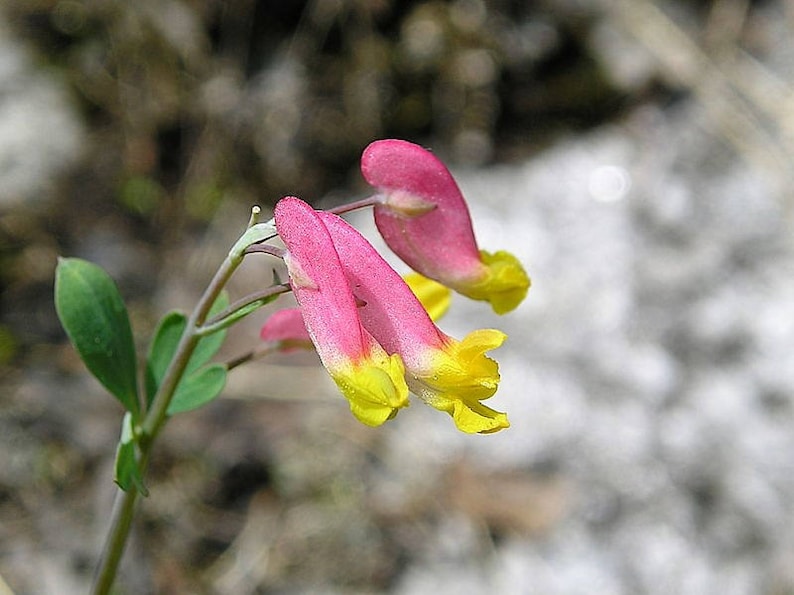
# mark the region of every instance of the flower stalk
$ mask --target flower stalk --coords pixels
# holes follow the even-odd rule
[[[138,465],[141,475],[145,475],[151,450],[168,417],[168,410],[178,385],[202,335],[202,331],[212,306],[231,277],[242,261],[245,253],[238,240],[209,283],[189,318],[172,359],[139,428],[138,444],[140,454]],[[95,574],[91,595],[107,595],[112,588],[129,534],[139,491],[134,485],[125,490],[119,488],[114,505],[108,532],[100,561]],[[286,288],[282,285],[265,291],[229,309],[228,317],[250,304],[284,292]],[[250,231],[256,228],[257,206],[252,214],[248,229],[241,239],[251,235]]]

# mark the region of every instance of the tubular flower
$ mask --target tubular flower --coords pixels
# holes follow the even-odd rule
[[[274,344],[282,351],[286,352],[298,349],[313,349],[313,344],[304,322],[302,314],[299,308],[289,308],[277,311],[270,316],[260,330],[260,337],[264,342]]]
[[[399,355],[405,366],[408,385],[412,392],[435,408],[449,413],[460,430],[469,433],[490,433],[510,426],[506,415],[483,405],[481,401],[493,395],[498,387],[499,377],[498,364],[484,353],[499,346],[506,337],[502,332],[490,329],[474,331],[460,342],[446,335],[437,328],[422,305],[406,284],[360,233],[336,215],[319,211],[320,217],[330,233],[349,283],[360,304],[359,317],[364,326],[388,353]]]
[[[361,167],[364,178],[382,194],[382,202],[375,206],[375,222],[386,243],[401,259],[418,272],[445,285],[470,298],[489,302],[496,313],[503,314],[517,307],[525,297],[530,285],[528,276],[515,256],[505,251],[490,253],[479,250],[474,235],[468,207],[454,179],[444,164],[431,153],[418,145],[400,140],[389,139],[372,142],[362,154]]]
[[[398,355],[389,355],[363,327],[358,315],[357,306],[330,235],[316,212],[308,204],[294,197],[286,197],[275,206],[276,227],[287,249],[285,259],[293,292],[300,308],[305,326],[323,364],[349,403],[352,412],[363,423],[373,426],[379,425],[396,415],[398,409],[408,405],[408,389],[404,377],[404,365]]]

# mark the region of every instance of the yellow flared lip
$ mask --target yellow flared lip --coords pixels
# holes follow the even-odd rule
[[[412,373],[410,380],[410,388],[428,404],[451,415],[458,429],[467,433],[491,433],[510,426],[505,414],[483,405],[481,401],[490,398],[497,391],[500,379],[498,364],[484,353],[500,346],[506,338],[506,334],[494,329],[482,329],[470,333],[461,342],[450,338],[443,348],[435,350],[428,359],[429,363],[425,370]]]
[[[399,409],[409,405],[408,389],[405,379],[405,369],[400,356],[395,354],[390,356],[379,353],[364,358],[358,362],[350,362],[334,370],[329,371],[338,388],[348,400],[352,412],[359,421],[370,426],[378,426],[393,418]]]
[[[498,314],[503,314],[514,310],[525,298],[531,285],[530,279],[520,262],[514,255],[506,251],[499,251],[492,253],[482,250],[480,254],[481,261],[484,267],[484,274],[473,282],[462,283],[453,288],[471,299],[486,301],[490,303],[493,310]]]

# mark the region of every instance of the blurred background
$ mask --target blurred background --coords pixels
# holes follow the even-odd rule
[[[358,425],[312,355],[258,361],[234,370],[223,398],[171,421],[152,457],[149,498],[141,501],[117,593],[278,594],[781,594],[794,593],[794,5],[790,0],[427,0],[313,0],[305,3],[264,0],[1,0],[0,22],[0,594],[86,593],[113,500],[112,465],[122,410],[89,376],[65,339],[51,303],[56,256],[79,256],[101,264],[117,281],[129,306],[141,354],[159,316],[171,308],[189,309],[242,229],[253,203],[267,209],[287,193],[326,208],[367,194],[356,164],[363,148],[375,138],[404,138],[430,147],[451,166],[470,204],[480,245],[518,254],[534,281],[520,309],[498,318],[481,305],[458,299],[440,327],[458,338],[476,328],[501,327],[510,339],[497,353],[503,382],[491,405],[510,414],[512,428],[492,436],[461,436],[447,417],[417,403],[379,430]],[[236,296],[270,283],[273,261],[254,255],[231,285]],[[235,328],[221,357],[231,358],[253,347],[266,311]],[[377,243],[368,212],[350,218]]]

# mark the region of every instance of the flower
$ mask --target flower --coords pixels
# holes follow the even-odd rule
[[[502,314],[514,309],[525,297],[530,285],[529,278],[516,257],[504,250],[491,253],[479,250],[475,239],[468,207],[454,179],[444,164],[430,152],[419,146],[406,141],[391,139],[372,142],[364,151],[361,160],[361,170],[366,181],[379,190],[382,200],[374,209],[376,225],[387,244],[401,259],[418,272],[445,285],[470,298],[489,302],[495,312]]]
[[[277,311],[269,316],[260,331],[260,337],[262,341],[276,345],[279,350],[286,352],[298,349],[313,349],[313,344],[303,319],[302,311],[298,308],[288,308]]]
[[[398,355],[404,364],[410,390],[430,405],[451,415],[459,430],[469,433],[490,433],[510,426],[506,415],[483,405],[481,401],[492,396],[498,388],[499,379],[498,364],[486,356],[486,352],[501,345],[507,336],[498,330],[488,329],[474,331],[460,341],[446,335],[437,328],[420,302],[408,286],[361,234],[341,218],[331,213],[319,212],[319,216],[330,234],[349,284],[359,304],[358,313],[364,327],[390,355]]]
[[[359,317],[357,306],[329,233],[315,210],[298,198],[288,197],[279,201],[275,208],[276,228],[286,247],[285,259],[293,292],[300,308],[305,326],[323,364],[349,403],[352,413],[366,425],[376,426],[395,416],[398,409],[408,405],[408,389],[404,377],[404,366],[399,355],[389,355],[364,328]]]

